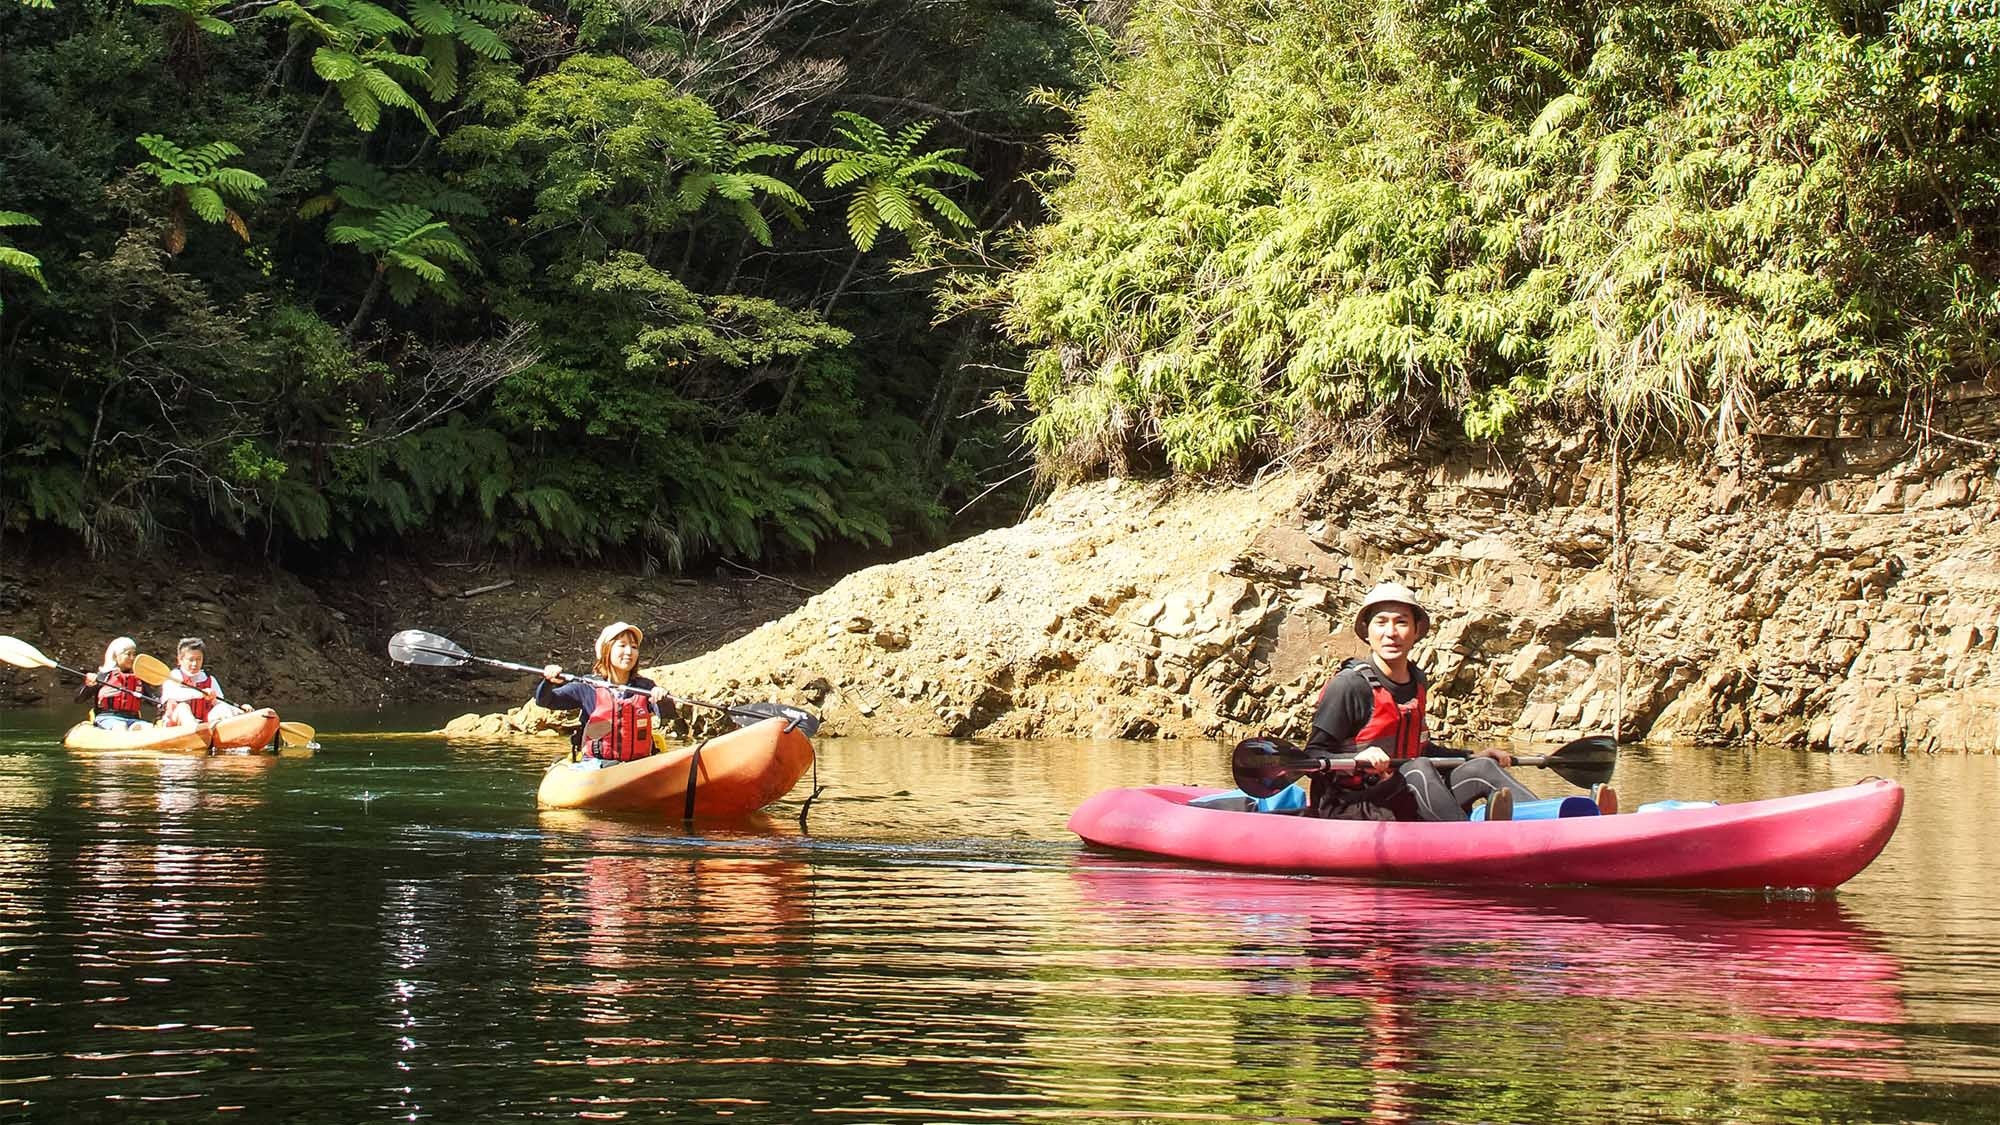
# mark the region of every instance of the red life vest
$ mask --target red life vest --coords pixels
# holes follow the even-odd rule
[[[1411,669],[1418,678],[1416,694],[1409,704],[1398,705],[1391,692],[1389,684],[1372,661],[1352,661],[1342,672],[1350,667],[1358,671],[1370,685],[1373,699],[1373,711],[1367,723],[1354,735],[1346,752],[1351,754],[1367,748],[1379,748],[1396,761],[1420,757],[1426,742],[1424,720],[1428,690],[1420,670]],[[1322,700],[1334,681],[1330,680],[1321,694]]]
[[[609,722],[610,730],[600,738],[584,739],[579,732],[579,751],[581,755],[607,761],[627,761],[649,757],[652,752],[650,699],[646,694],[619,692],[600,687],[594,689],[594,705],[584,719],[584,727]]]
[[[140,715],[142,699],[137,693],[144,689],[144,681],[135,673],[112,670],[98,672],[97,677],[101,685],[96,696],[95,708],[98,712],[124,714],[136,717]]]
[[[167,708],[185,707],[197,722],[207,722],[215,702],[205,695],[197,698],[175,701],[169,704]],[[198,690],[209,690],[215,685],[214,677],[204,670],[193,680],[187,679],[178,669],[172,673],[173,680]]]

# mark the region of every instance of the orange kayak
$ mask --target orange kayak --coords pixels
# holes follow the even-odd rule
[[[781,718],[771,718],[688,747],[642,759],[602,767],[584,766],[561,758],[546,771],[537,794],[542,807],[649,812],[682,817],[707,818],[741,817],[782,797],[801,778],[814,760],[810,741]]]
[[[63,745],[68,749],[94,751],[141,751],[204,754],[217,750],[238,749],[260,750],[270,747],[279,730],[280,718],[274,710],[266,708],[242,713],[220,721],[193,726],[153,727],[135,730],[112,731],[99,728],[88,722],[79,723],[64,734]]]

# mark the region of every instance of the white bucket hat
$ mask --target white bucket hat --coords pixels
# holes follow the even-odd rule
[[[1354,631],[1357,637],[1365,642],[1367,638],[1367,623],[1378,607],[1389,604],[1401,604],[1412,610],[1419,626],[1419,638],[1427,634],[1431,624],[1430,616],[1418,600],[1414,591],[1400,583],[1384,582],[1371,589],[1366,596],[1355,620]]]

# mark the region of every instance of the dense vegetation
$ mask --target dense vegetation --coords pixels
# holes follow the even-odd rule
[[[0,523],[0,530],[64,527],[98,548],[187,536],[235,538],[280,555],[334,543],[620,555],[670,567],[716,553],[745,558],[941,533],[955,507],[1019,469],[1009,421],[973,411],[993,379],[979,323],[944,321],[909,256],[1024,218],[1037,204],[1020,175],[1045,160],[1044,137],[1063,121],[1048,105],[1083,88],[1092,35],[1058,0],[535,0],[0,0]]]
[[[1594,418],[1611,427],[1729,442],[1759,396],[1783,387],[1920,395],[1944,381],[1990,374],[2000,310],[2000,5],[1991,0],[1832,4],[1809,0],[1612,0],[1181,0],[1141,4],[1127,32],[1133,50],[1081,109],[1081,129],[1049,179],[1053,220],[1027,239],[1028,266],[988,293],[1035,352],[1027,385],[1034,440],[1046,464],[1075,473],[1139,460],[1196,473],[1226,470],[1365,430],[1364,422],[1459,426],[1472,437],[1494,436],[1536,414]]]
[[[62,526],[98,546],[174,533],[234,536],[274,551],[403,541],[567,554],[618,552],[670,567],[709,553],[750,557],[945,533],[951,511],[1022,471],[1007,404],[1025,399],[1032,451],[1056,475],[1140,464],[1189,473],[1231,472],[1383,424],[1494,437],[1537,415],[1728,442],[1773,389],[1915,393],[1990,371],[2000,303],[2000,0],[1923,0],[1844,7],[1800,0],[1580,4],[1542,0],[1148,0],[1091,7],[1096,26],[1055,0],[0,0],[0,530]],[[1009,345],[1028,349],[1026,380],[1009,371]],[[1045,136],[1075,126],[1050,159]]]

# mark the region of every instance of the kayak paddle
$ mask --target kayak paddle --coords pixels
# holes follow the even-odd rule
[[[98,673],[89,673],[63,665],[46,656],[33,646],[12,636],[0,636],[0,661],[24,668],[54,668],[81,677],[87,678]],[[162,703],[159,699],[141,692],[115,685],[103,684],[156,705]]]
[[[543,668],[526,664],[476,656],[446,637],[421,630],[409,629],[397,633],[389,640],[388,651],[390,658],[400,663],[422,666],[457,667],[473,661],[493,667],[541,675]],[[722,712],[729,715],[740,727],[771,718],[781,718],[808,737],[815,735],[820,723],[819,717],[801,708],[770,702],[727,705],[673,695],[675,701]],[[564,678],[611,690],[640,695],[644,690],[596,677],[564,673]]]
[[[291,747],[316,747],[316,730],[307,723],[280,720],[280,746]],[[154,686],[163,688],[170,681],[171,669],[161,661],[146,654],[139,654],[134,660],[134,669],[141,679]],[[197,689],[178,684],[192,697],[200,694]],[[234,706],[238,705],[237,701],[221,700]]]
[[[1232,755],[1232,776],[1238,787],[1254,798],[1270,797],[1294,783],[1302,775],[1323,770],[1352,770],[1355,758],[1312,756],[1283,739],[1260,737],[1239,741]],[[1573,740],[1547,755],[1513,756],[1512,765],[1544,767],[1582,788],[1609,781],[1616,763],[1616,741],[1608,736],[1591,736]],[[1463,764],[1469,757],[1426,757],[1440,766]]]

